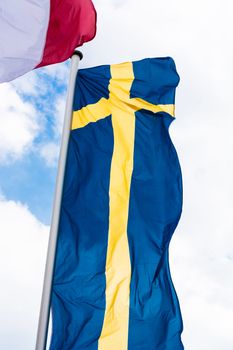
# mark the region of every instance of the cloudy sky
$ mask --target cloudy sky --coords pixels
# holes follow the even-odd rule
[[[83,47],[84,58],[80,67],[86,67],[151,57],[173,56],[181,79],[176,96],[176,121],[172,124],[170,132],[179,155],[183,174],[184,196],[183,214],[170,248],[170,260],[173,279],[180,301],[184,324],[183,340],[186,350],[233,350],[232,326],[233,322],[233,159],[232,151],[233,147],[232,130],[233,126],[232,101],[233,54],[231,34],[232,30],[232,0],[217,1],[203,0],[188,1],[182,0],[95,0],[98,16],[98,31],[95,39]],[[1,283],[0,294],[0,350],[33,350],[35,342],[53,196],[70,62],[35,70],[12,82],[0,85],[0,279]]]

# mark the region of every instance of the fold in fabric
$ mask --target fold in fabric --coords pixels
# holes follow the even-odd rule
[[[8,1],[4,0],[0,0],[0,83],[12,80],[35,68],[64,61],[70,58],[75,48],[94,38],[96,31],[96,12],[91,0],[12,0]]]
[[[60,218],[58,243],[52,293],[52,334],[50,350],[182,350],[183,346],[181,341],[182,321],[178,299],[172,281],[169,268],[168,247],[182,212],[182,178],[178,157],[168,131],[170,123],[174,120],[174,108],[175,90],[179,81],[174,62],[170,57],[148,59],[116,65],[95,67],[79,71],[76,84],[72,128],[70,138]]]

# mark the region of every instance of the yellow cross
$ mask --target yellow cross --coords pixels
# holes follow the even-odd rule
[[[165,112],[174,117],[174,104],[162,104],[156,105],[139,98],[130,98],[130,90],[134,77],[132,63],[122,63],[124,64],[111,65],[111,78],[109,86],[109,99],[101,98],[97,103],[89,105],[73,113],[72,130],[83,127],[91,122],[95,122],[108,116],[114,112],[118,110],[118,114],[122,113],[125,109],[129,110],[133,113],[137,112],[138,110],[145,109],[155,113],[161,112]]]
[[[73,113],[72,130],[80,128],[111,115],[114,138],[114,148],[112,158],[110,176],[109,201],[109,224],[108,241],[106,265],[106,306],[102,331],[98,343],[98,350],[127,350],[128,345],[129,298],[130,294],[131,267],[127,233],[127,227],[129,203],[131,178],[132,179],[135,128],[135,114],[138,110],[145,109],[154,113],[165,112],[174,117],[174,104],[165,104],[155,105],[139,98],[130,98],[130,91],[134,78],[133,67],[131,62],[118,65],[111,65],[111,78],[109,86],[109,99],[102,98],[95,104],[91,104]]]

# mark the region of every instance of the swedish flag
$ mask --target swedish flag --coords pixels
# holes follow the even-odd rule
[[[175,89],[180,81],[173,60],[169,58],[145,59],[137,62],[83,69],[79,71],[75,89],[74,108],[60,218],[58,245],[53,284],[52,301],[53,328],[50,350],[179,350],[184,349],[181,340],[182,322],[179,304],[169,271],[168,252],[169,243],[179,220],[182,208],[182,180],[178,157],[169,135],[168,128],[174,117],[174,105]]]

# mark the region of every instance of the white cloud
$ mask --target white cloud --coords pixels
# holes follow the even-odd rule
[[[63,125],[65,111],[66,97],[66,91],[61,93],[57,93],[54,97],[53,106],[53,110],[50,114],[50,121],[52,128],[53,135],[48,141],[38,145],[39,150],[39,154],[46,162],[47,166],[51,167],[55,167],[57,166],[60,147]],[[46,74],[51,74],[50,79],[58,79],[62,83],[64,88],[66,88],[66,85],[69,74],[68,75],[67,65],[64,64],[59,67],[58,65],[51,66],[51,70],[48,66],[46,69]]]
[[[45,161],[47,166],[52,167],[56,167],[58,163],[58,160],[60,148],[61,138],[63,126],[64,117],[66,100],[66,96],[63,94],[58,94],[58,96],[55,102],[54,107],[54,112],[53,117],[52,117],[50,122],[52,126],[53,136],[53,138],[51,138],[46,142],[39,144],[38,145],[38,153]]]
[[[42,74],[46,75],[52,79],[53,79],[56,81],[65,85],[68,83],[69,73],[70,61],[62,63],[46,66],[44,67],[39,69],[39,72]]]
[[[68,81],[69,75],[69,62],[65,62],[63,63],[55,64],[36,69],[12,81],[12,85],[16,88],[17,91],[22,92],[29,95],[34,97],[37,96],[37,97],[45,95],[48,93],[48,90],[56,90],[56,85],[61,85],[66,87]]]
[[[39,149],[40,155],[45,161],[48,166],[52,167],[57,166],[58,158],[59,154],[59,150],[60,148],[58,143],[50,142],[40,145]]]
[[[172,243],[170,252],[171,258],[171,270],[180,301],[184,324],[183,341],[187,350],[203,350],[210,349],[217,350],[222,349],[227,350],[231,350],[233,345],[232,334],[232,317],[233,303],[232,299],[233,287],[233,283],[231,277],[233,266],[233,261],[225,256],[225,252],[222,252],[217,246],[219,241],[214,238],[211,240],[207,231],[200,224],[197,230],[191,231],[189,226],[185,231],[184,223],[181,222]],[[207,237],[202,240],[202,237],[206,231],[210,241],[206,244]],[[194,234],[199,243],[195,243]],[[213,249],[215,250],[215,255],[211,254]],[[223,239],[227,238],[223,232]]]
[[[0,163],[8,163],[17,160],[31,151],[40,156],[45,160],[47,166],[52,167],[57,165],[64,115],[66,96],[66,88],[69,75],[69,63],[57,64],[33,71],[15,80],[10,84],[2,84],[0,87],[0,93],[2,98],[0,104],[0,119],[1,123],[0,134]],[[39,135],[42,140],[35,141]],[[49,134],[47,127],[53,132]]]
[[[15,88],[17,92],[23,92],[23,93],[31,96],[35,96],[38,95],[38,88],[39,88],[37,71],[35,70],[32,71],[16,79],[11,83]]]
[[[204,112],[195,107],[197,115],[191,111],[187,116],[187,120],[181,121],[177,120],[172,129],[172,136],[179,152],[183,171],[184,195],[184,209],[181,220],[171,246],[171,268],[181,305],[184,322],[184,332],[183,339],[187,350],[231,350],[233,346],[233,339],[231,330],[233,307],[233,280],[231,276],[233,272],[233,243],[232,228],[233,192],[232,182],[233,172],[233,161],[230,151],[233,147],[233,140],[231,136],[231,123],[226,104],[223,108],[224,123],[217,115],[216,111]]]
[[[53,127],[54,133],[56,137],[60,138],[62,133],[64,117],[66,100],[66,95],[61,95],[57,98],[55,106],[55,112],[53,124],[54,124]]]
[[[0,293],[1,304],[0,323],[0,349],[6,349],[29,350],[34,349],[41,296],[45,259],[48,236],[48,227],[40,223],[32,214],[27,207],[18,202],[8,201],[2,197],[0,199],[0,211],[1,215],[0,226],[0,266],[1,264],[0,275],[1,284]]]
[[[38,117],[35,109],[32,104],[23,100],[11,84],[0,84],[0,125],[0,162],[8,162],[21,157],[27,152],[32,145],[35,138],[38,135],[40,128]]]

